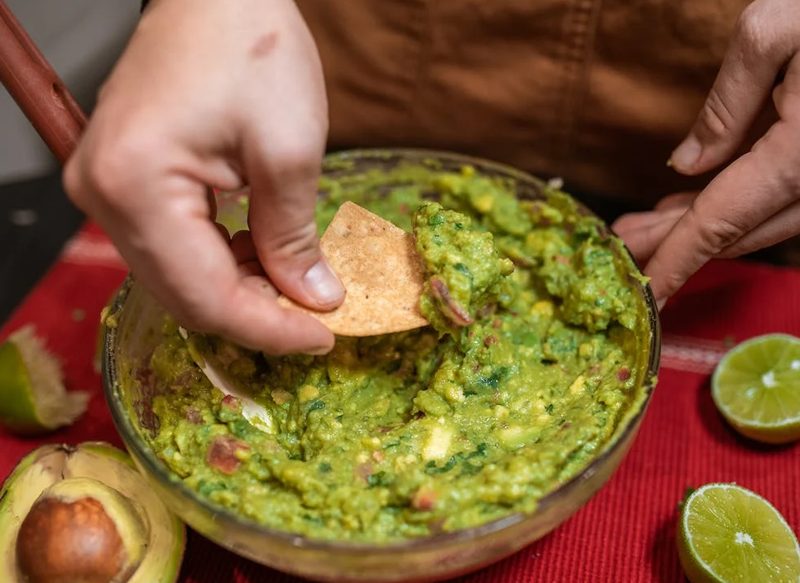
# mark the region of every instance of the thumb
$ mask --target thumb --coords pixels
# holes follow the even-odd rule
[[[258,162],[248,159],[247,169],[251,190],[248,222],[258,257],[271,281],[284,294],[313,309],[328,310],[340,304],[344,299],[345,289],[321,253],[314,215],[322,155],[321,151],[308,151],[302,148],[288,154],[272,152],[270,156],[259,156]]]
[[[786,46],[786,35],[781,26],[782,18],[769,18],[764,2],[756,2],[742,13],[717,77],[690,132],[672,154],[669,162],[678,172],[691,175],[703,173],[721,164],[730,158],[744,139],[769,96],[780,70],[790,55]]]

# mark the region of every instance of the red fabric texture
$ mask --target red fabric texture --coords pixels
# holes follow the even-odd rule
[[[718,414],[710,397],[709,374],[727,347],[755,335],[780,331],[800,336],[800,271],[739,261],[719,261],[704,267],[667,306],[663,313],[664,347],[660,380],[640,432],[630,452],[612,479],[585,507],[554,532],[506,560],[459,580],[471,583],[538,581],[557,582],[675,582],[683,580],[674,540],[678,504],[686,488],[714,481],[736,482],[766,497],[781,511],[796,533],[800,527],[800,445],[763,446],[736,435]],[[25,439],[0,432],[0,479],[4,479],[22,456],[43,443],[102,440],[121,445],[102,397],[101,382],[92,365],[99,312],[125,274],[125,268],[100,230],[89,224],[67,245],[60,259],[0,330],[0,340],[23,325],[32,323],[49,348],[62,359],[68,390],[88,390],[93,394],[88,412],[73,426],[43,438]],[[285,583],[298,580],[240,558],[191,532],[188,541],[181,581],[189,583],[274,581]]]

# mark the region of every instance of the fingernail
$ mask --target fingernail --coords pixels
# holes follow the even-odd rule
[[[309,294],[313,296],[319,304],[326,306],[338,302],[344,295],[345,291],[343,286],[333,271],[324,259],[321,259],[307,271],[303,278],[304,285]]]
[[[673,152],[668,165],[677,167],[680,170],[690,170],[698,161],[702,151],[702,147],[698,139],[693,135],[689,135]]]

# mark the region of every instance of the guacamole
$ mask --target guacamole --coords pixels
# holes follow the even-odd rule
[[[642,405],[644,368],[638,348],[647,342],[640,274],[598,219],[581,212],[569,196],[548,188],[544,200],[518,200],[512,181],[478,174],[468,166],[455,173],[421,165],[322,181],[318,220],[321,233],[343,200],[352,200],[413,233],[428,276],[420,308],[432,326],[404,333],[364,338],[337,338],[334,350],[326,356],[273,357],[246,350],[213,336],[206,339],[218,359],[268,412],[272,422],[268,430],[256,428],[242,416],[240,403],[214,388],[195,365],[174,321],[166,320],[159,342],[134,380],[153,406],[135,402],[145,439],[172,473],[210,502],[271,528],[315,538],[381,543],[463,529],[514,513],[534,511],[541,498],[580,472],[617,435],[623,419]]]

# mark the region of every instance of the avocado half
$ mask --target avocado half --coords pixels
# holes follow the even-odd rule
[[[42,446],[23,458],[0,489],[0,582],[23,583],[84,581],[94,583],[174,583],[178,578],[185,545],[185,527],[167,508],[136,468],[129,456],[121,450],[103,442],[88,442],[75,447],[60,445]]]

